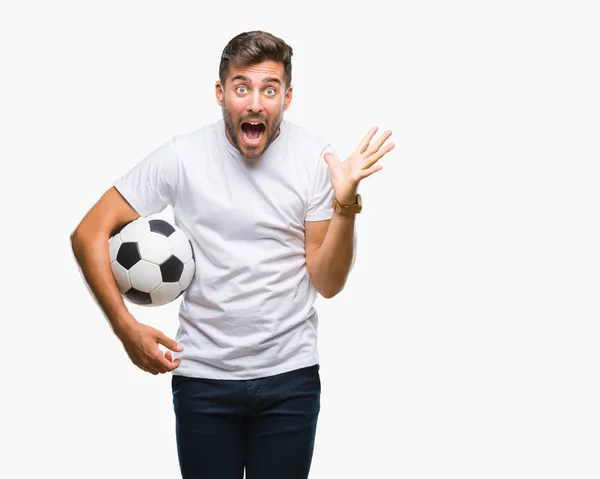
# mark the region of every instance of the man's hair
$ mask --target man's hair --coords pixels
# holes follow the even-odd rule
[[[250,31],[239,34],[230,40],[224,49],[221,58],[219,70],[219,79],[223,85],[228,74],[230,65],[243,68],[249,66],[269,60],[282,63],[284,68],[284,79],[286,88],[290,86],[292,77],[292,66],[291,61],[293,53],[293,49],[281,39],[269,33],[262,31]]]

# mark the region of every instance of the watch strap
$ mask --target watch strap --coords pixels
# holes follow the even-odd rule
[[[362,199],[360,194],[356,194],[356,202],[353,204],[343,204],[339,203],[335,197],[332,200],[332,206],[335,212],[345,216],[348,216],[360,213],[362,210]]]

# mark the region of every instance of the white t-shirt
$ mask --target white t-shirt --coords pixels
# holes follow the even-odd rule
[[[180,325],[175,339],[184,346],[184,351],[173,356],[181,358],[181,365],[172,372],[177,375],[217,379],[252,379],[281,373],[316,364],[319,360],[317,341],[318,314],[313,305],[317,293],[310,280],[305,261],[305,221],[331,220],[333,191],[330,184],[328,167],[323,158],[325,152],[335,153],[329,143],[285,119],[281,123],[279,135],[258,160],[246,160],[227,139],[223,119],[186,134],[176,136],[155,150],[115,182],[114,186],[140,215],[146,217],[172,206],[175,223],[192,241],[196,262],[196,274],[182,298],[179,313]]]

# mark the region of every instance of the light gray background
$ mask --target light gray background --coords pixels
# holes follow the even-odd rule
[[[178,477],[169,375],[154,377],[133,366],[88,292],[70,252],[69,235],[89,208],[117,177],[167,139],[221,117],[213,94],[220,54],[227,41],[242,30],[264,29],[282,37],[295,49],[293,64],[294,101],[286,117],[331,140],[340,155],[346,158],[373,124],[392,131],[396,149],[382,160],[383,170],[361,183],[365,212],[357,219],[358,258],[345,291],[331,300],[319,299],[322,404],[311,478],[500,479],[600,478],[599,291],[600,284],[599,167],[600,88],[598,16],[591,1],[413,2],[374,1],[354,5],[329,2],[209,2],[187,1],[20,2],[0,10],[2,201],[3,390],[1,397],[2,477],[121,478]],[[138,319],[175,335],[177,303],[152,310],[131,307]]]

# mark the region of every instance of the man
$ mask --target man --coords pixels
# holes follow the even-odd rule
[[[247,479],[292,479],[309,477],[321,393],[317,346],[318,315],[313,306],[317,293],[328,299],[342,291],[353,262],[355,215],[361,211],[358,183],[381,168],[376,162],[395,145],[383,145],[392,132],[386,132],[371,144],[377,128],[372,128],[349,158],[338,162],[328,143],[282,118],[292,101],[291,68],[292,48],[282,40],[266,32],[252,31],[235,36],[223,50],[216,90],[217,103],[222,107],[223,119],[167,141],[115,182],[91,209],[72,234],[73,250],[87,282],[134,365],[152,374],[173,372],[172,385],[179,461],[183,478],[242,479],[245,467]],[[157,213],[171,205],[176,223],[192,240],[196,259],[196,275],[181,301],[177,342],[152,327],[138,322],[127,310],[109,266],[108,238],[120,227],[138,217]],[[168,349],[163,355],[159,343]]]

